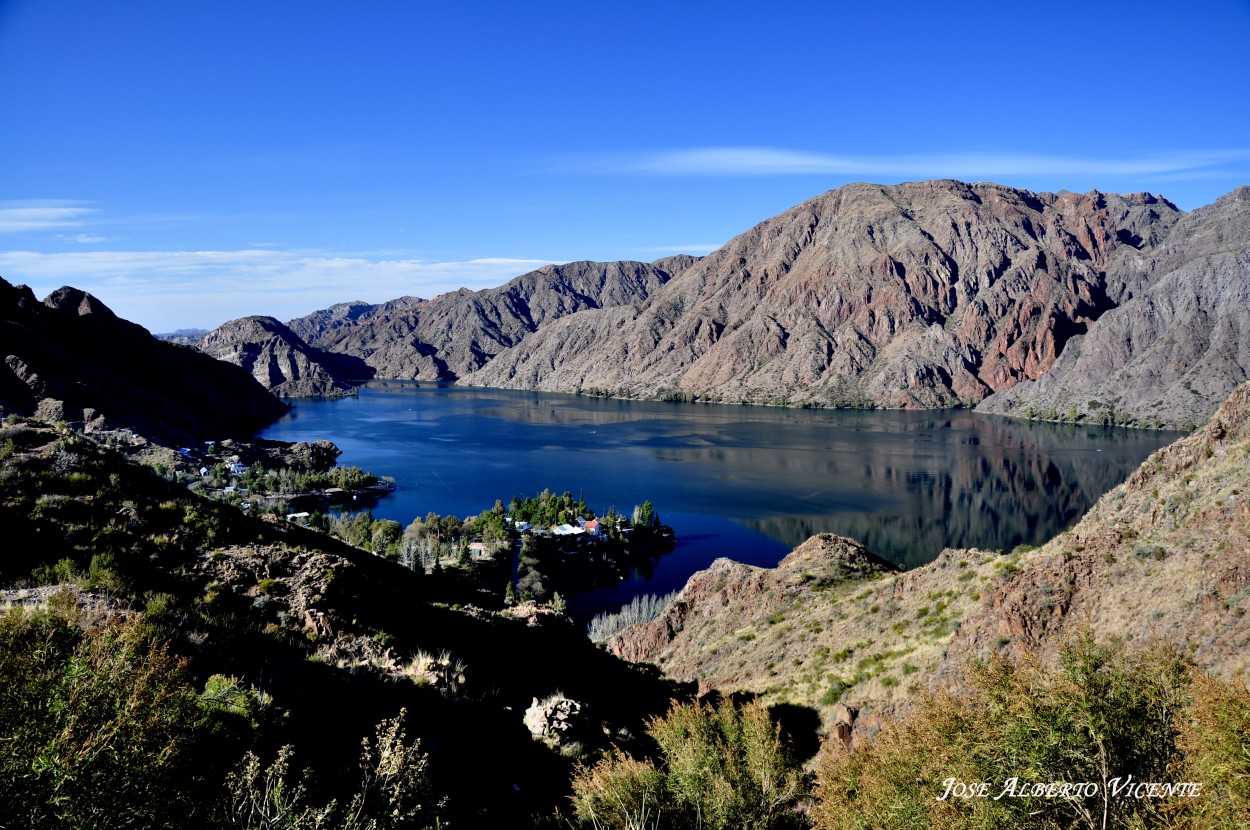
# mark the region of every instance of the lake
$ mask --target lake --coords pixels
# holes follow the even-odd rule
[[[466,516],[544,489],[581,495],[600,514],[612,506],[624,514],[647,498],[678,535],[677,549],[615,587],[576,597],[578,617],[617,607],[641,593],[664,593],[681,587],[690,574],[721,556],[769,567],[811,534],[830,532],[857,538],[881,556],[911,568],[932,560],[945,546],[1003,549],[1042,543],[1080,518],[1100,495],[1121,482],[1153,450],[1176,439],[1178,434],[1102,427],[1032,423],[964,411],[816,410],[611,400],[570,395],[396,382],[373,382],[343,400],[298,400],[290,413],[261,433],[263,437],[286,441],[330,439],[343,451],[340,463],[395,477],[398,490],[375,505],[373,515],[407,524],[431,511]]]

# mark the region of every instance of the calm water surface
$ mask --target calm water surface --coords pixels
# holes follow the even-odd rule
[[[431,511],[465,516],[543,489],[580,494],[599,513],[614,505],[622,513],[648,498],[680,538],[676,550],[612,589],[580,597],[575,604],[581,616],[621,605],[637,594],[678,589],[690,574],[722,556],[757,565],[772,565],[812,533],[832,532],[860,539],[879,555],[911,567],[930,561],[944,547],[1010,548],[1022,543],[1039,544],[1077,520],[1100,495],[1123,480],[1151,451],[1175,439],[1177,434],[1093,427],[1028,423],[968,412],[830,411],[607,400],[547,393],[378,382],[362,387],[357,398],[301,402],[262,436],[285,441],[328,439],[344,450],[340,462],[397,478],[398,490],[375,506],[373,515],[405,524]]]

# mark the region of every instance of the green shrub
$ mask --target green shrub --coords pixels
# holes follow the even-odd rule
[[[850,753],[828,741],[819,763],[814,818],[816,828],[990,828],[1131,827],[1152,825],[1161,819],[1158,799],[1101,798],[1112,778],[1131,776],[1138,781],[1172,781],[1168,771],[1178,760],[1175,719],[1188,700],[1188,667],[1174,650],[1160,647],[1131,653],[1121,647],[1097,644],[1086,634],[1062,648],[1058,668],[1050,671],[1030,656],[1015,664],[1000,656],[971,669],[968,693],[926,692],[917,699],[914,715]],[[1094,782],[1100,786],[1098,795],[1085,798],[994,797],[1013,776],[1024,782]],[[939,799],[949,778],[964,782],[990,782],[991,798]]]
[[[762,830],[795,826],[797,806],[805,791],[802,773],[783,744],[779,732],[762,703],[756,701],[739,708],[727,700],[715,708],[698,703],[674,705],[667,715],[650,721],[648,732],[660,748],[661,764],[635,760],[618,752],[588,769],[582,766],[574,782],[573,808],[583,826],[599,828],[633,828],[646,827]]]
[[[202,713],[181,661],[152,639],[149,628],[138,616],[95,623],[84,629],[74,623],[73,598],[56,603],[63,610],[32,613],[10,612],[0,617],[0,747],[0,804],[5,805],[5,823],[30,828],[182,827],[203,789],[206,766],[192,762],[203,733]]]
[[[1172,805],[1172,813],[1178,824],[1196,830],[1218,830],[1235,827],[1250,827],[1250,691],[1242,682],[1227,682],[1199,675],[1192,685],[1193,702],[1178,720],[1179,734],[1178,743],[1184,758],[1176,766],[1170,780],[1203,782],[1202,798],[1184,799]]]

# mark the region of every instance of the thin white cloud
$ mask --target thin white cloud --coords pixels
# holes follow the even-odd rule
[[[50,200],[43,200],[35,202],[0,204],[0,233],[17,233],[76,227],[82,225],[85,218],[97,212],[94,208],[85,207],[81,203]]]
[[[826,154],[781,148],[724,146],[692,148],[644,154],[586,157],[570,161],[579,170],[613,174],[642,174],[668,176],[753,176],[818,175],[974,179],[1035,176],[1204,177],[1216,169],[1250,162],[1249,149],[1219,150],[1189,150],[1143,155],[1104,158],[1041,154],[980,152],[937,154],[863,155]]]
[[[58,234],[57,238],[67,241],[82,244],[93,244],[101,242],[108,241],[110,237],[94,234],[82,233],[76,234]]]
[[[360,299],[376,303],[406,295],[429,297],[463,287],[478,289],[495,286],[550,261],[520,258],[491,258],[438,262],[413,259],[390,259],[259,249],[232,251],[111,251],[46,253],[23,251],[0,252],[0,275],[12,283],[28,283],[40,297],[62,285],[72,285],[96,295],[119,315],[159,332],[188,327],[212,328],[227,320],[253,314],[266,314],[284,321],[336,303]]]

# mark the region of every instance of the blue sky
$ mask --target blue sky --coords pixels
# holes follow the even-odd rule
[[[44,294],[64,283],[90,290],[123,315],[157,331],[214,325],[251,312],[288,319],[335,302],[494,286],[543,262],[579,259],[653,259],[680,251],[704,254],[750,226],[822,191],[852,181],[894,182],[942,177],[995,181],[1036,190],[1153,191],[1192,210],[1250,179],[1250,2],[1138,3],[657,3],[193,2],[0,0],[0,275]]]

